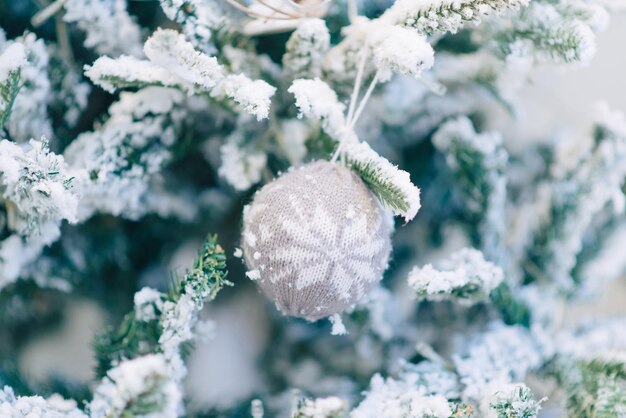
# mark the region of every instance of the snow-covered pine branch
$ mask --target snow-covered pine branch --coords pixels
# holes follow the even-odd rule
[[[592,321],[572,332],[565,332],[560,335],[560,342],[556,359],[553,363],[552,372],[564,389],[568,399],[566,407],[569,414],[574,416],[581,413],[587,416],[618,416],[626,411],[626,359],[623,355],[626,351],[626,322],[622,317],[604,320]]]
[[[296,79],[289,88],[288,92],[293,94],[295,98],[295,104],[299,111],[299,117],[305,117],[312,120],[321,121],[322,127],[334,140],[340,141],[346,133],[346,122],[344,114],[345,106],[339,102],[336,92],[326,83],[318,78],[312,80],[308,79]]]
[[[619,112],[610,110],[606,104],[598,105],[593,135],[593,144],[589,151],[575,167],[551,185],[550,194],[549,210],[535,232],[532,244],[527,253],[528,265],[526,273],[529,280],[551,281],[564,292],[573,292],[578,285],[572,278],[572,270],[576,264],[578,255],[582,249],[584,235],[597,214],[612,205],[616,214],[623,213],[626,199],[622,187],[626,174],[626,118]]]
[[[184,33],[188,40],[193,44],[195,48],[206,54],[213,54],[216,52],[215,39],[215,33],[222,29],[228,21],[223,4],[218,1],[212,0],[160,0],[160,4],[163,11],[168,18],[181,26]]]
[[[92,48],[99,54],[112,56],[116,57],[123,54],[135,56],[141,56],[141,28],[127,12],[127,0],[68,0],[64,3],[65,13],[62,19],[66,22],[76,24],[79,29],[85,32],[84,45],[88,48]]]
[[[235,189],[240,191],[244,191],[261,181],[263,169],[266,169],[267,159],[267,154],[254,143],[246,144],[244,134],[248,132],[243,128],[234,132],[228,136],[220,147],[221,165],[218,170],[218,174],[222,177]]]
[[[503,244],[506,231],[506,181],[505,170],[508,156],[502,145],[502,139],[498,133],[476,133],[471,121],[466,117],[462,116],[443,123],[433,137],[432,142],[439,151],[445,154],[447,163],[455,176],[465,207],[477,220],[477,227],[478,238],[477,242],[489,260],[502,263],[505,257]]]
[[[19,57],[14,55],[17,50],[13,48],[23,49],[27,62],[21,62],[20,66],[18,86],[19,91],[12,90],[13,96],[7,96],[11,103],[10,116],[6,114],[2,115],[5,104],[4,91],[0,91],[0,123],[4,117],[4,128],[9,134],[12,140],[20,142],[26,142],[33,138],[39,138],[43,136],[51,139],[52,129],[47,108],[49,97],[51,93],[47,70],[48,72],[49,53],[43,40],[38,38],[32,33],[25,33],[24,35],[3,44],[0,38],[0,50],[11,51],[9,56],[4,57],[9,61],[0,63],[1,67],[20,62]],[[13,47],[17,44],[22,47]]]
[[[25,237],[33,235],[41,235],[44,230],[50,233],[48,224],[55,225],[58,234],[58,227],[63,219],[74,223],[77,219],[78,198],[72,190],[72,184],[74,180],[69,174],[63,157],[50,152],[45,140],[32,140],[27,144],[20,146],[7,140],[0,141],[0,190],[3,202],[7,208],[9,230]]]
[[[183,396],[180,387],[172,377],[165,357],[161,354],[147,354],[147,355],[131,359],[125,359],[108,371],[106,375],[95,389],[93,400],[87,405],[91,418],[105,418],[135,416],[157,416],[165,418],[175,418],[179,416]]]
[[[330,35],[324,21],[320,19],[310,19],[301,23],[290,37],[285,46],[286,51],[282,58],[283,68],[289,75],[293,79],[304,78],[313,79],[321,76],[321,67],[324,57],[330,46]]]
[[[503,279],[502,269],[496,265],[485,260],[482,253],[474,249],[466,248],[454,253],[448,258],[439,262],[436,269],[430,263],[422,267],[414,267],[409,274],[408,279],[409,286],[416,291],[417,296],[430,300],[443,300],[448,299],[466,301],[474,301],[485,300],[493,290],[499,286]]]
[[[198,314],[206,301],[213,300],[223,287],[231,284],[226,278],[224,251],[216,241],[216,237],[209,236],[199,251],[191,269],[181,278],[174,282],[170,294],[165,294],[149,288],[144,288],[135,294],[135,310],[127,314],[118,329],[110,330],[99,335],[94,344],[98,362],[98,373],[104,377],[88,408],[94,417],[125,416],[129,414],[143,415],[150,413],[165,417],[180,417],[182,397],[182,383],[187,371],[182,358],[182,346],[195,338],[195,329],[199,322]]]
[[[325,398],[319,398],[313,399],[305,398],[300,400],[296,409],[292,414],[290,418],[341,418],[345,417],[347,410],[347,403],[343,400],[337,397],[329,397]]]
[[[595,53],[596,47],[595,32],[602,30],[606,23],[598,22],[604,20],[600,15],[603,9],[596,5],[599,10],[590,11],[586,3],[581,3],[580,10],[576,3],[563,1],[556,4],[533,2],[521,12],[519,18],[514,21],[513,28],[504,28],[502,32],[497,35],[499,52],[512,57],[529,57],[539,63],[579,63],[588,64]]]
[[[159,29],[145,42],[144,51],[149,60],[143,60],[123,55],[117,59],[102,57],[86,68],[86,74],[92,81],[111,93],[119,88],[157,86],[176,88],[188,94],[204,94],[219,100],[232,99],[245,111],[253,115],[259,120],[268,118],[271,99],[276,89],[262,80],[252,80],[242,74],[228,74],[223,66],[219,64],[216,58],[195,50],[192,44],[185,40],[184,35],[170,29]]]
[[[602,241],[593,252],[593,256],[579,263],[575,269],[575,280],[581,283],[581,293],[596,295],[608,284],[616,280],[621,279],[626,271],[626,257],[622,256],[624,247],[626,249],[626,222],[617,221],[617,223],[609,223],[608,227],[609,231],[601,234]]]
[[[453,405],[441,394],[430,393],[426,387],[417,384],[411,379],[396,379],[389,377],[385,379],[377,373],[372,378],[364,399],[350,414],[350,418],[370,418],[388,416],[409,416],[415,418],[449,418],[453,413]]]
[[[464,24],[479,22],[484,16],[512,9],[517,9],[528,4],[528,0],[457,0],[453,1],[447,0],[398,0],[381,16],[380,20],[392,24],[414,28],[420,32],[428,35],[449,32],[456,33]]]
[[[554,355],[554,347],[545,337],[545,332],[539,328],[531,330],[517,325],[507,326],[497,321],[491,323],[487,331],[472,337],[464,343],[464,347],[452,357],[455,369],[463,386],[462,399],[468,402],[481,403],[485,396],[491,397],[503,385],[524,381],[527,374],[538,368]]]
[[[0,54],[0,134],[11,112],[11,108],[20,88],[20,76],[21,68],[27,63],[26,56],[26,52],[23,44],[17,42],[7,46]]]
[[[421,207],[420,198],[420,191],[411,181],[409,173],[394,165],[388,160],[377,153],[365,142],[349,142],[344,149],[346,161],[349,167],[357,173],[369,187],[371,191],[375,194],[383,205],[391,209],[396,215],[401,216],[408,222],[413,219]]]
[[[491,399],[486,396],[481,407],[481,412],[486,413],[485,417],[490,418],[515,418],[519,417],[534,418],[538,416],[541,405],[547,398],[537,400],[531,390],[524,383],[513,383],[500,388],[492,395]]]
[[[85,219],[98,212],[125,216],[131,219],[136,219],[148,212],[158,210],[151,205],[148,194],[152,191],[153,182],[158,181],[162,169],[171,159],[170,147],[174,146],[178,134],[184,123],[185,114],[181,107],[186,97],[179,91],[157,87],[148,87],[133,93],[124,91],[120,96],[120,100],[109,108],[110,118],[97,130],[80,134],[65,150],[64,155],[76,178],[76,185],[81,194],[80,219]]]
[[[369,45],[372,49],[373,58],[381,81],[386,81],[390,79],[393,73],[397,73],[418,78],[422,72],[431,68],[434,63],[434,51],[425,36],[410,28],[391,25],[378,25],[368,40]]]
[[[60,225],[64,220],[72,223],[77,221],[79,199],[74,189],[76,180],[68,169],[63,157],[49,151],[47,142],[43,139],[38,141],[32,139],[29,144],[18,145],[7,140],[0,140],[0,202],[6,215],[4,226],[10,234],[0,242],[0,289],[20,278],[25,267],[32,263],[41,253],[44,247],[57,240],[60,234]]]
[[[16,396],[12,388],[5,386],[0,391],[0,414],[4,417],[32,417],[55,418],[88,418],[88,416],[79,409],[75,401],[65,399],[59,395],[55,394],[47,398],[39,396]]]

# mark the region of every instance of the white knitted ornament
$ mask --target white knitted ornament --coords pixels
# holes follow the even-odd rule
[[[358,176],[344,166],[326,161],[315,161],[286,173],[257,192],[252,203],[244,208],[242,245],[250,279],[255,280],[264,293],[274,302],[283,314],[315,320],[342,312],[355,304],[380,280],[387,265],[391,249],[390,238],[392,222],[368,188]]]

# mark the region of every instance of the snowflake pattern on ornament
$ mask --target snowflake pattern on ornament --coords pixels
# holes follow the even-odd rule
[[[324,161],[318,161],[289,172],[266,186],[255,195],[253,203],[244,209],[243,248],[247,265],[250,269],[246,276],[256,281],[266,295],[275,302],[279,310],[285,314],[313,320],[329,316],[347,309],[360,300],[380,279],[387,266],[390,249],[391,220],[363,182],[346,167]]]

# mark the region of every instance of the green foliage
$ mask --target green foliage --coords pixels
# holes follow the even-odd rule
[[[6,83],[0,85],[0,131],[2,131],[4,125],[9,118],[12,106],[21,86],[20,85],[20,69],[9,72]]]
[[[132,359],[158,350],[158,341],[162,330],[158,320],[146,322],[136,320],[134,312],[130,312],[123,319],[120,325],[116,328],[110,327],[106,330],[95,337],[93,343],[94,352],[97,360],[96,373],[98,377],[103,377],[111,367],[124,359]]]
[[[169,300],[174,302],[178,300],[182,294],[190,294],[197,305],[201,304],[206,300],[213,300],[221,289],[225,286],[232,286],[232,282],[226,280],[226,257],[223,249],[217,242],[217,236],[213,235],[208,237],[200,250],[191,270],[186,273],[182,280],[175,284],[173,289],[169,296]]]
[[[124,359],[132,359],[150,353],[161,351],[158,342],[163,330],[160,318],[149,321],[141,321],[137,319],[134,312],[129,312],[117,328],[110,328],[95,337],[93,345],[97,361],[96,372],[98,377],[103,377],[110,368]],[[200,250],[191,269],[181,279],[173,278],[169,295],[163,295],[164,299],[175,303],[184,294],[190,294],[197,305],[201,305],[205,300],[213,300],[224,285],[232,285],[232,283],[226,280],[226,257],[222,248],[217,242],[217,236],[213,235],[208,237]]]
[[[533,47],[536,51],[541,53],[552,61],[568,63],[584,61],[586,58],[586,40],[577,25],[569,24],[554,28],[542,25],[528,29],[511,32],[507,32],[502,48],[502,52],[507,56],[512,52],[511,47],[516,40],[524,39],[532,42]]]
[[[508,155],[501,143],[500,137],[492,133],[476,133],[473,124],[466,116],[447,121],[433,136],[434,145],[446,155],[446,159],[454,177],[456,188],[459,193],[470,224],[473,243],[483,251],[487,259],[502,266],[506,263],[506,252],[504,248],[506,213],[505,209],[507,181],[505,171]]]
[[[305,145],[307,149],[307,154],[313,159],[330,159],[333,154],[337,149],[338,143],[321,129],[317,128],[313,133],[306,141]]]
[[[490,297],[491,301],[501,315],[504,322],[508,325],[520,324],[526,327],[530,327],[531,315],[529,307],[515,298],[509,285],[505,282],[504,282],[491,292]]]
[[[113,75],[103,74],[98,79],[113,86],[117,89],[139,89],[149,87],[167,87],[176,88],[180,90],[184,90],[183,86],[181,86],[174,84],[165,84],[158,81],[150,82],[142,80],[128,79],[121,77]]]
[[[626,412],[626,368],[623,362],[616,360],[604,360],[594,359],[592,360],[580,361],[573,365],[566,361],[563,367],[562,374],[568,398],[567,407],[571,416],[594,418],[614,418],[623,417]]]
[[[524,2],[513,0],[473,0],[462,3],[450,2],[432,3],[417,9],[405,16],[398,24],[402,24],[408,27],[412,27],[427,35],[431,35],[440,34],[448,32],[456,33],[464,24],[476,22],[480,21],[481,17],[490,11],[499,11],[507,9],[515,9]]]
[[[348,164],[353,171],[359,175],[373,193],[385,207],[391,208],[400,212],[405,212],[409,210],[410,206],[406,195],[401,188],[396,185],[391,181],[386,179],[381,176],[376,166],[371,162],[351,161],[348,155],[347,160]]]
[[[536,401],[530,389],[524,386],[517,386],[511,394],[503,393],[497,393],[498,400],[490,404],[490,409],[493,409],[496,413],[498,418],[532,418],[537,416],[542,401]]]

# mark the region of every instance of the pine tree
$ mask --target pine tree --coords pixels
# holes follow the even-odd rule
[[[447,418],[464,417],[531,418],[545,408],[570,417],[626,417],[626,318],[598,319],[576,326],[562,323],[563,308],[598,295],[626,273],[626,117],[605,105],[597,105],[587,131],[562,144],[549,134],[513,145],[514,120],[522,109],[519,92],[532,81],[537,69],[561,71],[593,63],[597,37],[619,5],[581,0],[397,0],[393,1],[189,0],[0,0],[0,417],[130,418],[135,417]],[[59,374],[31,374],[28,352],[68,323],[69,307],[80,301],[106,312],[106,325],[93,336],[94,371],[87,381]]]

